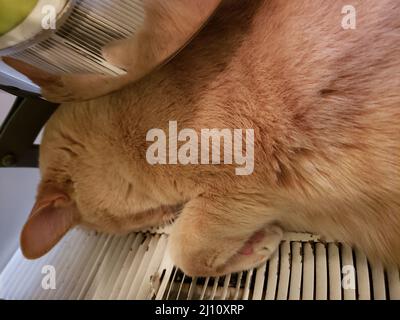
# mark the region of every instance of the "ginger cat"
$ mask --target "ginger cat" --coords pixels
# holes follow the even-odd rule
[[[169,250],[175,264],[190,276],[216,276],[253,267],[265,261],[277,247],[282,237],[282,230],[314,232],[362,248],[371,259],[379,259],[388,264],[400,264],[400,3],[396,0],[353,0],[352,5],[357,9],[357,29],[342,29],[342,7],[348,4],[345,0],[322,1],[239,0],[224,2],[206,28],[174,59],[157,71],[120,91],[91,101],[63,104],[47,124],[41,148],[40,163],[42,178],[36,204],[21,234],[21,248],[28,258],[36,258],[46,253],[74,226],[81,225],[108,232],[128,232],[162,224],[174,217],[177,206],[184,206],[171,231]],[[232,165],[150,165],[145,157],[149,144],[145,136],[153,127],[167,131],[169,121],[177,121],[179,128],[193,128],[198,132],[203,128],[254,128],[254,173],[238,177]]]

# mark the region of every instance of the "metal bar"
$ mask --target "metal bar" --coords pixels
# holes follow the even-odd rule
[[[18,97],[15,102],[11,110],[0,129],[0,167],[20,167],[33,168],[38,167],[38,163],[39,147],[34,145],[34,141],[47,121],[57,108],[58,104],[51,103],[34,96],[29,97]]]

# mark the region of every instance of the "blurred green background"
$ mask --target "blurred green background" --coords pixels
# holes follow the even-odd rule
[[[0,36],[6,33],[15,27],[23,21],[29,14],[37,4],[38,0],[0,0]]]

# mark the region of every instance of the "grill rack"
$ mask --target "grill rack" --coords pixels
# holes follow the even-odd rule
[[[287,234],[279,249],[269,261],[258,268],[220,278],[189,278],[176,268],[165,253],[168,241],[168,234],[137,233],[124,236],[113,236],[75,229],[67,235],[61,243],[47,255],[35,261],[27,261],[18,250],[0,275],[0,299],[29,299],[72,300],[76,299],[95,300],[176,300],[196,299],[214,300],[350,300],[400,300],[400,277],[398,268],[390,268],[386,270],[381,266],[369,263],[364,254],[345,245],[332,242],[324,243],[309,235],[297,234]],[[41,286],[44,276],[42,267],[51,265],[56,272],[56,290],[46,290]],[[342,269],[344,265],[354,266],[355,274],[355,288],[346,290],[342,286]]]

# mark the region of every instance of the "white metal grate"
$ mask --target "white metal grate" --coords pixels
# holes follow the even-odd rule
[[[72,11],[62,26],[49,38],[39,42],[22,51],[10,55],[16,58],[32,64],[45,70],[56,73],[99,73],[111,75],[120,75],[126,72],[110,64],[102,57],[101,50],[105,45],[115,40],[132,36],[142,24],[145,16],[143,0],[122,0],[118,1],[110,0],[75,0]]]
[[[57,247],[46,256],[36,261],[29,261],[23,258],[19,249],[0,275],[0,299],[172,299],[212,299],[295,300],[339,300],[400,299],[400,282],[399,271],[396,267],[384,270],[382,266],[370,264],[364,254],[343,244],[318,242],[316,237],[300,234],[287,234],[279,249],[268,262],[256,269],[217,278],[190,278],[175,268],[165,251],[168,240],[168,234],[131,234],[127,236],[112,236],[76,229],[69,234]],[[45,266],[52,266],[56,272],[56,289],[43,290],[42,283],[45,276],[42,272]],[[343,267],[355,271],[354,288],[343,288]]]

